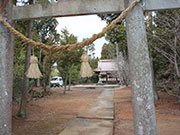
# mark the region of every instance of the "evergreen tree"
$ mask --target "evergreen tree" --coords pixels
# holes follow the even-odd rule
[[[82,49],[78,49],[76,50],[68,51],[66,50],[59,52],[58,66],[58,70],[59,70],[61,75],[65,81],[64,86],[64,95],[66,92],[66,87],[68,82],[68,78],[69,78],[69,82],[71,82],[71,78],[74,77],[70,75],[70,78],[69,75],[69,71],[71,75],[72,71],[74,71],[73,68],[78,68],[74,65],[79,65],[80,63],[80,58],[83,52],[83,50]],[[77,37],[76,37],[72,34],[69,33],[67,29],[63,29],[61,32],[60,39],[60,44],[63,45],[72,44],[77,43]],[[77,76],[79,75],[77,74],[76,74]],[[74,75],[73,73],[72,75]]]

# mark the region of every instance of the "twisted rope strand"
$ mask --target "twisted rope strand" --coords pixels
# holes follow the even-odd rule
[[[120,16],[111,22],[110,25],[106,26],[101,32],[97,34],[93,34],[92,37],[82,42],[81,42],[74,44],[68,44],[64,46],[60,46],[56,44],[55,44],[52,46],[47,45],[39,42],[36,42],[26,37],[22,34],[13,28],[10,24],[5,21],[0,17],[0,22],[5,25],[8,29],[23,41],[26,43],[30,44],[35,47],[44,49],[46,51],[55,51],[70,50],[68,51],[72,50],[82,48],[85,46],[87,46],[91,44],[96,40],[104,36],[106,32],[110,30],[127,15],[128,12],[133,9],[133,8],[139,1],[140,0],[136,0],[134,1],[122,12]]]
[[[10,24],[6,22],[1,18],[0,17],[0,22],[6,26],[10,31],[11,32],[15,34],[13,35],[15,35],[20,38],[20,39],[26,43],[31,44],[33,46],[47,50],[51,49],[49,48],[51,47],[47,45],[39,42],[36,42],[26,37],[21,33],[14,29]]]

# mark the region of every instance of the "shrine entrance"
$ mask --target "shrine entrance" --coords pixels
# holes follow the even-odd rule
[[[55,3],[36,4],[32,5],[19,7],[13,6],[13,0],[0,0],[0,15],[1,19],[0,28],[0,82],[0,122],[0,133],[4,135],[11,135],[11,121],[12,113],[11,115],[12,98],[13,68],[13,54],[14,50],[13,46],[14,42],[14,36],[4,24],[3,21],[5,21],[11,24],[16,20],[29,19],[35,19],[51,17],[59,17],[79,15],[83,15],[103,13],[108,13],[119,12],[124,10],[124,14],[121,19],[125,16],[126,22],[127,34],[127,38],[129,57],[131,76],[133,99],[134,119],[134,123],[135,135],[156,135],[156,125],[153,96],[152,76],[150,63],[144,19],[143,11],[154,10],[160,10],[169,9],[180,8],[180,0],[134,0],[90,0],[60,0]],[[53,48],[45,48],[47,47],[41,44],[36,46],[49,50]],[[92,36],[95,40],[104,35],[101,35],[98,38],[98,33]],[[130,4],[132,10],[125,10]],[[62,50],[59,47],[53,47],[58,50]],[[70,48],[65,48],[63,49],[72,49]],[[32,46],[34,43],[32,40]]]

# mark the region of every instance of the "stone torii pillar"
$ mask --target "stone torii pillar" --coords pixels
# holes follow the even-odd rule
[[[132,97],[134,116],[134,129],[135,135],[156,135],[156,126],[155,111],[154,106],[153,91],[151,66],[150,65],[150,61],[148,49],[147,39],[145,25],[144,19],[143,10],[139,3],[132,11],[130,11],[126,17],[126,22],[127,40],[128,46],[129,62],[131,78],[132,93]],[[126,0],[126,6],[134,0]]]
[[[14,41],[13,34],[11,34],[7,28],[2,24],[0,22],[0,134],[3,135],[11,135],[11,123],[12,112],[11,114],[12,106],[12,94],[13,70],[13,58],[14,46],[13,48]],[[12,24],[12,1],[8,0],[0,0],[0,16],[4,16],[2,17],[7,21]]]

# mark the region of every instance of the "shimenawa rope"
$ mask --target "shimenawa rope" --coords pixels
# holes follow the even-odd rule
[[[100,33],[92,35],[92,37],[82,42],[81,42],[74,44],[68,44],[64,46],[60,46],[56,44],[55,44],[52,46],[47,45],[43,43],[37,42],[34,41],[26,37],[22,34],[13,28],[10,24],[3,20],[4,19],[0,17],[0,22],[5,25],[8,29],[23,41],[29,44],[30,44],[35,47],[41,48],[47,51],[55,51],[68,50],[72,50],[82,48],[85,46],[92,44],[95,40],[100,38],[104,36],[107,31],[110,30],[119,22],[127,15],[128,11],[132,10],[133,7],[139,2],[140,2],[140,0],[136,0],[134,1],[122,12],[120,16],[111,22],[110,25],[109,25],[104,28],[103,29]]]

